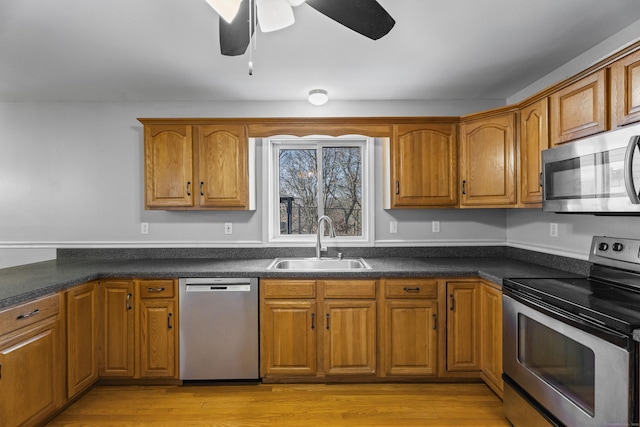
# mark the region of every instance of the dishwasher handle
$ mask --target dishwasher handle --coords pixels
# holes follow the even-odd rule
[[[186,292],[251,292],[251,284],[238,284],[234,285],[230,284],[187,284],[185,288]]]

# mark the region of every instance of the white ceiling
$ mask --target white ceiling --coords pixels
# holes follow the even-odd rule
[[[295,8],[295,26],[273,33],[257,33],[257,50],[253,51],[254,75],[248,76],[248,56],[226,57],[220,55],[218,44],[218,17],[204,0],[2,0],[0,11],[0,101],[200,101],[303,100],[310,88],[326,88],[333,100],[452,100],[505,99],[617,32],[640,19],[640,3],[635,0],[378,0],[397,22],[388,35],[377,41],[370,40],[345,28],[306,5]]]

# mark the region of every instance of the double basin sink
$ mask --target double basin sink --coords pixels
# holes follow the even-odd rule
[[[305,271],[349,271],[356,270],[371,269],[370,265],[362,258],[277,258],[266,268],[269,270]]]

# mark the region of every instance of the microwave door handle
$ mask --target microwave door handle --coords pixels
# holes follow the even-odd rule
[[[632,204],[640,204],[639,195],[635,187],[633,179],[633,159],[636,147],[640,146],[640,136],[637,135],[630,138],[625,155],[624,173],[625,175],[625,185],[628,196]]]

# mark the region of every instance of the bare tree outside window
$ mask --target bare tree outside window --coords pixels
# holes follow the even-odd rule
[[[318,215],[328,215],[333,221],[336,233],[340,236],[362,236],[362,149],[357,146],[347,146],[316,144],[311,144],[312,148],[280,148],[278,157],[280,209],[280,234],[316,234]],[[320,199],[320,209],[317,207]]]

